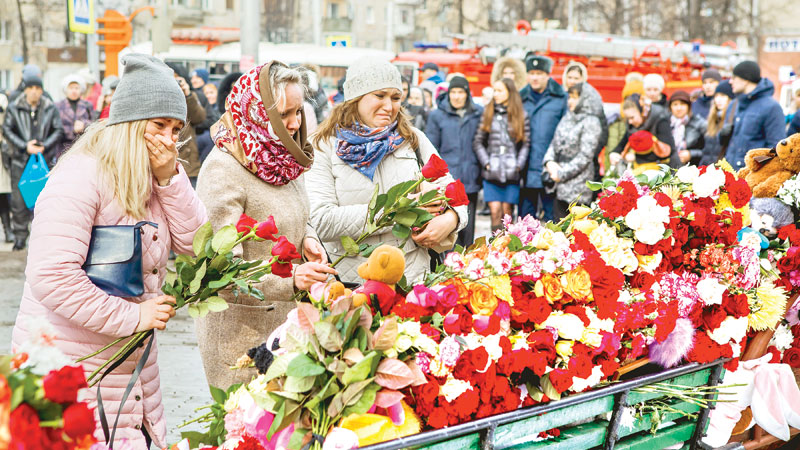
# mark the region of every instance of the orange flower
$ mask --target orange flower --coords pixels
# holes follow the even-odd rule
[[[590,275],[583,267],[579,266],[574,269],[566,273],[561,276],[561,281],[564,291],[575,299],[577,300],[581,300],[591,299],[592,295]]]
[[[494,294],[492,288],[480,283],[472,283],[468,285],[471,292],[471,296],[469,302],[473,314],[485,315],[487,316],[492,314],[498,305],[498,299]]]
[[[450,284],[455,286],[457,290],[458,294],[458,303],[464,305],[470,302],[470,299],[472,294],[469,288],[465,285],[461,279],[456,277],[446,281],[442,284],[446,285]]]
[[[561,283],[558,278],[551,274],[544,274],[541,279],[537,281],[535,286],[534,291],[537,296],[545,296],[549,303],[553,303],[559,300],[563,297],[563,289]]]

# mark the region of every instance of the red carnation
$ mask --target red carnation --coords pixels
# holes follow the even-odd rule
[[[599,200],[598,204],[602,211],[604,216],[611,219],[627,215],[636,205],[638,198],[638,191],[633,183],[627,180],[619,183],[618,187],[621,188],[621,192],[606,191],[607,193]]]
[[[800,232],[794,224],[790,224],[782,227],[778,230],[778,237],[782,240],[789,239],[791,245],[800,245]]]
[[[445,428],[448,424],[448,414],[444,407],[438,407],[433,409],[427,419],[428,425],[436,429]]]
[[[750,313],[749,303],[746,294],[740,294],[732,295],[728,292],[726,292],[723,298],[722,306],[727,313],[737,318],[747,317]]]
[[[297,251],[296,247],[284,236],[280,236],[276,243],[273,246],[271,250],[271,254],[277,257],[278,262],[286,263],[296,259],[300,259],[301,255]]]
[[[449,169],[447,163],[437,155],[433,154],[425,165],[421,168],[422,175],[429,180],[432,181],[436,180],[449,173]]]
[[[63,413],[64,432],[72,439],[76,439],[93,433],[95,429],[95,422],[93,413],[84,402],[79,403],[75,403],[66,408]]]
[[[279,240],[274,236],[278,231],[275,221],[274,216],[269,216],[269,217],[266,221],[258,223],[256,230],[256,235],[260,238],[275,241]]]
[[[258,439],[252,436],[245,434],[235,448],[235,450],[265,450]]]
[[[44,394],[45,398],[56,403],[71,403],[77,400],[78,390],[87,386],[82,366],[65,366],[60,369],[49,372],[43,379]]]
[[[237,232],[242,233],[247,233],[257,224],[256,220],[243,213],[240,217],[236,225]]]
[[[448,204],[452,207],[463,206],[470,204],[463,184],[460,180],[456,180],[455,182],[448,184],[445,190],[445,196],[448,200]]]
[[[734,208],[741,208],[748,204],[752,195],[751,189],[748,183],[743,179],[738,179],[726,184],[725,188],[728,192],[729,198]]]
[[[703,323],[706,327],[707,330],[712,331],[718,328],[721,324],[727,317],[727,314],[723,308],[719,305],[712,305],[703,309],[702,317]]]

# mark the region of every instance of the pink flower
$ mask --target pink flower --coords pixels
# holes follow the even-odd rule
[[[415,362],[422,372],[426,374],[430,372],[430,365],[432,357],[429,353],[425,352],[421,352],[416,355]]]
[[[448,336],[440,342],[439,348],[440,358],[443,364],[448,367],[454,367],[461,353],[460,346],[454,336]]]
[[[438,299],[439,303],[447,310],[451,309],[457,305],[459,297],[458,294],[458,290],[455,285],[449,284],[450,285],[438,286],[433,289],[438,295]]]
[[[334,427],[328,434],[324,442],[322,449],[325,450],[349,450],[359,447],[359,441],[356,433],[348,429],[338,427]]]
[[[435,308],[439,300],[436,292],[422,285],[414,285],[412,292],[407,295],[406,300],[407,303],[414,304],[424,308]]]
[[[225,428],[227,432],[226,439],[236,439],[241,438],[245,434],[244,411],[240,408],[235,408],[235,409],[226,414],[224,420],[225,424]]]

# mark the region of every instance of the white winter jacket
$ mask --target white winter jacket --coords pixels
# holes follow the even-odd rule
[[[310,221],[333,261],[344,253],[340,239],[342,235],[356,239],[364,231],[367,215],[368,205],[376,184],[380,186],[379,193],[386,193],[393,185],[420,177],[420,167],[414,149],[406,142],[381,161],[372,180],[351,167],[336,155],[337,139],[332,138],[317,147],[313,166],[306,175],[306,188],[311,206]],[[403,247],[406,259],[406,277],[409,282],[420,281],[430,267],[430,257],[426,248],[418,247],[410,237]],[[336,268],[342,281],[361,282],[356,269],[366,258],[358,257],[346,257]],[[414,128],[420,144],[419,150],[423,165],[437,151],[422,131]],[[402,242],[388,229],[372,236],[364,242],[370,244],[381,243],[400,247]],[[453,236],[467,224],[467,205],[454,208],[460,220]],[[455,180],[448,174],[434,184],[445,186]]]

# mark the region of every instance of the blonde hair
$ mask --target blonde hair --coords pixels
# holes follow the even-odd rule
[[[143,136],[148,119],[136,121],[121,123],[107,126],[105,121],[97,122],[89,126],[84,133],[70,148],[61,160],[66,159],[75,154],[90,155],[96,159],[101,181],[105,187],[112,189],[115,197],[126,214],[136,219],[142,219],[146,217],[148,203],[152,188],[152,174],[150,166],[149,155]]]
[[[310,91],[308,86],[309,82],[307,69],[303,68],[292,68],[277,64],[273,64],[269,69],[269,76],[272,93],[274,101],[274,105],[265,105],[266,110],[281,104],[285,96],[286,87],[290,84],[296,84],[301,88],[304,100],[308,96]]]
[[[717,136],[724,125],[726,118],[728,106],[730,105],[730,99],[726,108],[720,111],[717,106],[715,101],[712,100],[707,123],[707,130],[706,135],[711,136]]]
[[[315,148],[319,149],[321,143],[329,139],[336,137],[338,130],[352,127],[357,122],[361,122],[358,113],[358,103],[363,96],[361,96],[341,103],[335,106],[326,120],[320,124],[313,136],[311,137],[312,143]],[[402,138],[414,149],[418,148],[419,144],[419,140],[415,132],[410,119],[403,108],[398,111],[397,122],[397,131]]]

